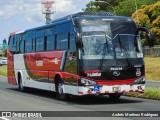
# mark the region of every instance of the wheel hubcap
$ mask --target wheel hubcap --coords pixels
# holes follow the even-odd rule
[[[59,84],[58,88],[58,92],[59,94],[63,94],[63,85],[61,84]]]

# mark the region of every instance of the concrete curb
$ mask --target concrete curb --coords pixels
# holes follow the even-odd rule
[[[155,82],[160,83],[160,81],[152,80],[146,80],[146,82]]]

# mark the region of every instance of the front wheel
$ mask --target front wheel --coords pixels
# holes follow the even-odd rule
[[[62,100],[66,100],[68,96],[64,93],[64,84],[61,78],[58,82],[57,91],[57,97],[61,99]]]

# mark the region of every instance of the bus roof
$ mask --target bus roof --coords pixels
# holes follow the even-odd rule
[[[67,20],[78,17],[82,17],[95,16],[115,16],[115,15],[109,12],[81,12],[73,14],[57,19],[52,21],[52,23],[59,22],[60,21]]]
[[[45,25],[38,27],[26,30],[27,31],[29,31],[39,29],[46,27],[49,27],[57,23],[63,22],[67,20],[69,21],[70,20],[77,17],[81,17],[94,16],[115,16],[115,15],[109,12],[81,12],[77,13],[69,15],[66,16],[58,19],[53,20],[50,24]]]
[[[108,16],[112,17],[127,18],[123,16],[117,16],[109,12],[78,12],[80,13],[76,13],[74,14],[68,15],[64,17],[54,20],[49,24],[41,26],[34,28],[29,29],[24,31],[17,31],[10,34],[10,36],[16,34],[25,32],[30,31],[36,30],[39,29],[43,29],[45,27],[49,27],[55,24],[64,22],[69,21],[70,21],[75,18],[79,18],[84,17],[82,18],[86,17],[84,18],[89,17],[107,17]]]
[[[10,36],[17,34],[24,33],[24,29],[22,32],[22,30],[18,30],[20,31],[17,31],[10,33]]]

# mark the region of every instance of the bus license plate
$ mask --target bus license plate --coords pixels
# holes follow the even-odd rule
[[[113,92],[117,92],[122,90],[121,89],[120,87],[113,87]]]

